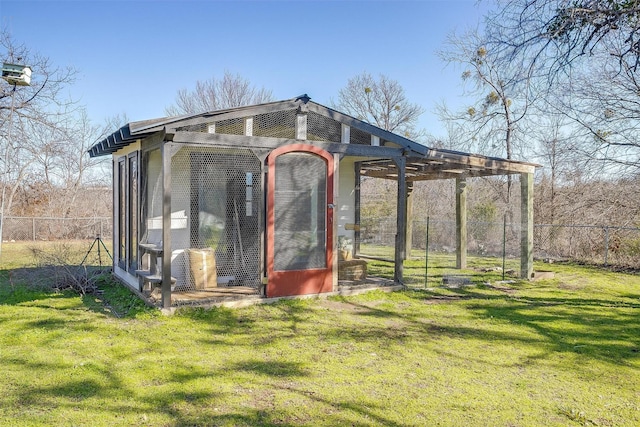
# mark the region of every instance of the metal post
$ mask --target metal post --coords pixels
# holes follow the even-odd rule
[[[11,103],[9,115],[9,123],[7,135],[7,143],[4,160],[5,162],[5,166],[2,179],[2,198],[0,206],[0,259],[2,255],[3,231],[5,218],[4,213],[5,207],[6,191],[9,163],[9,157],[12,141],[12,130],[13,116],[15,104],[15,100],[16,84],[14,84],[11,94]]]
[[[426,233],[425,254],[425,288],[427,288],[428,276],[428,262],[429,242],[429,217],[427,217],[426,222]]]
[[[32,220],[32,233],[33,239],[31,240],[35,241],[36,239],[36,232],[35,217],[33,217]]]
[[[504,217],[503,226],[503,235],[502,266],[502,279],[504,282],[505,278],[505,269],[506,249],[506,233],[507,217],[505,213]]]
[[[605,238],[604,261],[604,266],[607,266],[608,262],[608,257],[609,237],[609,229],[606,225],[604,228],[605,232]]]

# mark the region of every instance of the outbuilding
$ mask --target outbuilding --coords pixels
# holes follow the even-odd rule
[[[531,278],[533,241],[533,176],[535,164],[431,148],[319,104],[304,95],[294,99],[178,117],[173,117],[128,123],[89,149],[90,156],[113,156],[114,221],[114,275],[142,296],[155,297],[163,309],[187,302],[213,301],[223,295],[265,298],[332,293],[340,289],[339,260],[357,255],[359,236],[359,184],[362,175],[395,180],[398,188],[394,286],[402,286],[407,224],[407,195],[414,181],[436,179],[457,179],[457,259],[461,269],[466,262],[466,215],[465,178],[495,175],[519,175],[521,184],[521,278]],[[338,240],[354,241],[347,257],[338,257]]]

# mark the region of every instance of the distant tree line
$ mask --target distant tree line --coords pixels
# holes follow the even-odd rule
[[[640,107],[637,99],[640,88],[636,74],[640,60],[640,7],[635,0],[508,0],[494,3],[481,29],[451,34],[439,52],[441,59],[460,72],[460,82],[469,103],[462,108],[450,108],[445,102],[435,108],[447,129],[446,135],[432,135],[416,126],[425,108],[411,101],[399,82],[385,75],[374,76],[367,72],[348,78],[330,106],[365,121],[432,146],[539,163],[545,167],[536,174],[535,223],[605,223],[633,226],[640,226],[640,140]],[[126,121],[126,117],[113,118],[100,127],[92,123],[81,106],[63,96],[65,87],[73,84],[77,72],[71,68],[61,68],[13,41],[5,30],[0,40],[5,61],[21,61],[34,66],[34,85],[16,90],[6,84],[0,88],[0,181],[6,194],[5,213],[47,212],[52,215],[71,215],[76,209],[78,198],[87,191],[110,188],[110,162],[106,158],[89,159],[85,150]],[[174,104],[166,107],[167,115],[190,114],[274,101],[271,90],[255,86],[241,75],[226,71],[222,77],[195,82],[193,87],[178,90]],[[507,177],[470,180],[470,216],[494,221],[506,214],[510,221],[518,221],[517,194],[520,188]],[[452,182],[427,182],[415,184],[414,216],[451,217],[454,204]],[[394,183],[381,180],[363,179],[363,218],[387,217],[395,212]],[[109,210],[109,197],[92,209]]]
[[[66,95],[67,89],[75,83],[77,71],[71,67],[58,67],[48,58],[15,41],[7,30],[1,29],[0,34],[0,59],[4,63],[13,63],[31,66],[32,77],[30,86],[15,86],[4,81],[0,81],[0,190],[3,215],[41,215],[65,217],[74,216],[92,216],[97,211],[104,215],[106,206],[100,202],[104,188],[110,188],[111,173],[108,159],[91,159],[86,150],[117,124],[127,118],[113,119],[101,127],[91,122],[84,107]],[[97,193],[88,196],[94,189]]]

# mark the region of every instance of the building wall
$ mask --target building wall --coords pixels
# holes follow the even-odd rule
[[[190,237],[189,233],[191,220],[190,215],[191,167],[189,153],[183,146],[172,158],[172,166],[171,223],[171,255],[172,259],[171,266],[172,275],[176,280],[176,286],[187,285],[187,267],[188,261],[183,250],[190,248]]]
[[[345,157],[340,161],[339,168],[339,177],[337,201],[338,217],[338,236],[345,236],[353,241],[354,237],[354,230],[346,230],[346,224],[355,224],[355,173],[354,166],[355,158]]]
[[[114,275],[133,288],[138,289],[138,282],[137,278],[119,267],[118,251],[116,249],[119,244],[118,240],[120,235],[118,216],[119,212],[117,208],[113,208],[113,236],[111,252],[113,255],[113,267]],[[139,140],[117,151],[112,155],[113,175],[113,195],[114,199],[113,206],[118,207],[118,191],[120,187],[119,178],[117,173],[114,172],[118,170],[118,162],[120,158],[129,154],[140,150],[140,140]]]

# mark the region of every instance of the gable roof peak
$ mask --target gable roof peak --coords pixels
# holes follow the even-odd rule
[[[295,101],[301,101],[305,104],[309,101],[311,100],[311,96],[310,98],[306,93],[295,98]]]

